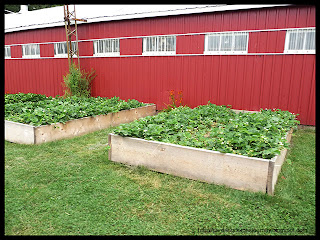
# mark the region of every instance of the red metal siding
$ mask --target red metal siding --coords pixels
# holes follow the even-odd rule
[[[199,53],[199,54],[203,53],[204,49],[204,35],[186,35],[188,36],[183,35],[181,36],[177,36],[176,39],[176,53],[179,54],[185,54],[192,53],[196,54]]]
[[[300,114],[299,119],[302,124],[315,125],[315,55],[296,55],[278,54],[283,52],[285,36],[285,31],[250,32],[249,39],[249,53],[279,53],[266,55],[223,55],[219,56],[203,55],[182,55],[186,54],[202,54],[204,45],[204,35],[177,36],[177,47],[176,54],[183,54],[179,56],[146,56],[81,58],[81,67],[88,70],[92,68],[96,70],[97,77],[92,88],[93,95],[107,97],[118,96],[125,99],[132,98],[142,101],[156,103],[160,109],[169,103],[169,90],[183,91],[184,103],[192,107],[210,102],[217,104],[230,105],[235,109],[258,110],[262,108],[278,108]],[[165,34],[177,34],[245,30],[276,29],[299,27],[315,27],[315,6],[299,6],[252,10],[246,10],[162,17],[105,22],[79,25],[79,39],[88,39]],[[34,92],[53,96],[63,94],[61,83],[67,71],[67,59],[11,59],[5,60],[5,91],[14,92]],[[5,35],[5,45],[23,43],[65,41],[64,27],[42,29],[9,33]],[[120,47],[121,55],[140,55],[142,51],[142,38],[120,39]],[[93,52],[93,42],[79,42],[80,56],[91,56]],[[41,45],[41,56],[52,56],[53,44]],[[11,46],[12,57],[21,58],[21,46]]]
[[[62,95],[63,93],[61,84],[63,80],[63,75],[65,75],[68,69],[68,59],[18,59],[5,61],[5,91],[11,93],[26,92],[30,92],[49,95],[51,96]]]
[[[315,125],[315,104],[314,100],[315,91],[314,87],[315,77],[315,55],[295,55],[291,56],[279,55],[271,55],[269,56],[236,56],[232,57],[226,56],[192,56],[132,57],[124,58],[118,57],[81,59],[81,66],[88,70],[92,67],[96,70],[97,77],[93,85],[93,95],[109,97],[116,96],[123,98],[133,98],[146,102],[155,102],[160,109],[169,103],[169,91],[172,89],[177,91],[182,89],[185,104],[194,107],[200,104],[205,104],[209,101],[216,104],[231,105],[236,109],[258,110],[262,108],[278,108],[291,111],[300,114],[299,119],[304,124]],[[21,60],[8,60],[5,64],[5,91],[12,92],[34,92],[53,96],[63,94],[61,83],[67,69],[67,59],[23,59]],[[304,63],[301,67],[300,57],[304,57]]]
[[[54,55],[54,45],[52,44],[40,44],[40,57],[53,57]]]
[[[120,54],[123,55],[141,55],[142,53],[142,38],[133,38],[131,39],[120,39]]]
[[[14,58],[21,58],[22,56],[22,46],[18,45],[19,46],[11,46],[11,57]]]
[[[13,44],[34,43],[48,42],[65,41],[66,38],[65,29],[64,27],[56,27],[54,28],[50,27],[52,28],[40,29],[35,29],[31,30],[8,33],[5,34],[5,43],[6,45]]]
[[[90,60],[90,66],[94,66],[98,75],[92,94],[109,97],[116,95],[122,98],[134,98],[146,102],[155,102],[160,109],[169,103],[169,91],[172,89],[177,91],[182,89],[185,104],[194,107],[200,104],[205,104],[209,101],[216,104],[231,105],[236,109],[258,110],[262,108],[278,108],[300,114],[299,119],[304,124],[315,125],[315,119],[308,116],[314,117],[315,106],[314,99],[314,75],[315,55],[264,55],[260,56],[235,56],[231,58],[227,56],[179,56],[171,57],[167,56],[155,57],[150,56],[135,58],[95,58]],[[87,62],[83,59],[81,63],[84,67]],[[306,64],[301,66],[301,57]],[[122,71],[125,69],[131,69],[131,71]],[[303,72],[309,73],[306,76]]]
[[[91,41],[87,42],[80,42],[78,43],[79,47],[79,56],[92,56],[93,54],[93,42]]]
[[[248,52],[251,53],[283,53],[285,41],[286,31],[268,31],[266,32],[251,32],[249,33],[249,37]]]
[[[222,31],[254,30],[265,29],[274,29],[298,27],[315,27],[315,6],[294,6],[290,7],[282,7],[263,9],[244,10],[197,14],[163,17],[126,20],[85,24],[78,25],[78,40],[101,38],[110,38],[164,34],[195,33],[199,32]],[[58,27],[9,33],[5,34],[5,45],[13,44],[37,42],[44,42],[65,41],[65,30],[63,26]]]

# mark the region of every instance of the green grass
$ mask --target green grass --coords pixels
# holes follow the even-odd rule
[[[292,138],[292,147],[282,168],[274,196],[238,190],[150,171],[142,167],[131,167],[109,161],[106,145],[108,140],[107,135],[113,129],[107,129],[76,138],[37,145],[23,145],[5,142],[5,235],[12,235],[315,235],[315,130],[296,130]]]

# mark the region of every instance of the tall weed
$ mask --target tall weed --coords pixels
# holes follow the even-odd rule
[[[69,73],[65,76],[63,76],[64,81],[62,84],[64,88],[64,97],[76,96],[79,97],[87,97],[87,98],[91,96],[91,89],[92,83],[96,76],[95,74],[95,70],[91,69],[90,73],[85,71],[86,70],[82,70],[73,63],[72,64],[69,69]]]

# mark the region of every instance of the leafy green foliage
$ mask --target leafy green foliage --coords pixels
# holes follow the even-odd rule
[[[120,125],[114,132],[119,135],[141,138],[148,140],[152,140],[212,150],[224,153],[231,153],[260,158],[270,159],[280,152],[284,147],[288,148],[288,144],[286,141],[286,134],[290,129],[295,127],[300,122],[295,119],[295,115],[287,111],[282,111],[278,109],[274,111],[270,110],[263,110],[259,113],[236,113],[225,106],[218,106],[209,102],[207,105],[202,105],[192,109],[188,107],[180,107],[173,109],[169,112],[162,112],[155,116],[151,116],[140,119],[131,123]]]
[[[30,93],[24,94],[26,93],[19,93],[17,94],[5,94],[5,104],[10,104],[28,102],[36,102],[44,100],[50,100],[53,98],[50,96],[48,97],[45,95]]]
[[[91,69],[91,72],[87,72],[78,68],[74,63],[70,65],[69,73],[65,76],[63,78],[64,80],[63,85],[65,93],[65,97],[75,96],[82,97],[90,97],[91,95],[91,88],[92,82],[95,78],[96,77],[95,72],[95,70]]]
[[[61,122],[65,122],[72,119],[76,119],[91,116],[106,114],[112,112],[117,112],[122,110],[140,107],[146,105],[134,99],[129,99],[126,101],[119,99],[119,97],[107,98],[100,97],[92,98],[94,97],[88,98],[73,96],[69,98],[64,98],[57,96],[54,98],[43,95],[30,93],[26,94],[22,93],[16,94],[5,94],[5,119],[8,120],[37,126]]]

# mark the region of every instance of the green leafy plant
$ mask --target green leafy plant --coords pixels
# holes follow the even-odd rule
[[[287,111],[265,109],[258,113],[236,113],[226,106],[218,106],[209,102],[207,105],[202,105],[193,109],[181,106],[173,109],[168,112],[161,112],[155,116],[151,116],[126,124],[120,125],[114,132],[119,135],[141,138],[148,140],[152,140],[177,144],[187,146],[207,149],[217,151],[224,153],[231,153],[260,158],[270,159],[280,152],[284,148],[288,148],[288,144],[286,141],[286,135],[289,130],[296,127],[300,123],[296,119],[297,116]]]
[[[54,98],[43,95],[30,93],[24,94],[23,92],[18,94],[5,94],[5,119],[8,120],[37,126],[60,122],[65,122],[72,119],[76,119],[91,116],[106,114],[112,112],[117,112],[122,110],[140,107],[147,105],[134,99],[129,99],[126,101],[122,100],[117,97],[110,98],[96,97],[85,98],[76,96],[72,96],[68,98],[65,98],[57,96]]]
[[[6,93],[5,96],[5,104],[19,103],[24,102],[36,102],[44,100],[51,100],[52,98],[53,97],[39,94],[29,93],[25,94],[25,93],[12,94]]]
[[[62,84],[64,88],[64,97],[76,96],[81,97],[87,97],[87,98],[91,96],[91,87],[92,83],[96,76],[95,74],[95,70],[91,69],[90,73],[85,71],[86,70],[82,70],[73,63],[72,63],[69,69],[69,73],[65,76],[63,76],[64,81]]]

